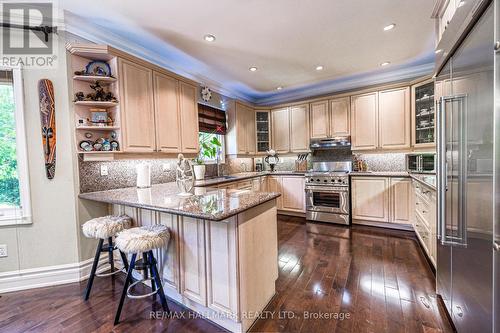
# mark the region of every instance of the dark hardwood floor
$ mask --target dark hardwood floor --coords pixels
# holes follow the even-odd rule
[[[356,227],[350,228],[330,225],[310,228],[302,219],[280,216],[278,225],[279,249],[279,277],[276,284],[277,293],[262,316],[250,330],[257,332],[452,332],[451,328],[443,312],[436,301],[433,274],[411,232],[388,232],[366,227]],[[170,309],[186,317],[160,320],[150,319],[150,311],[162,310],[158,302],[152,307],[150,299],[126,301],[120,325],[113,327],[113,319],[124,279],[120,276],[112,282],[112,278],[96,278],[89,302],[83,302],[82,298],[85,282],[4,294],[0,297],[0,332],[136,332],[219,332],[224,330],[203,319],[187,317],[190,312],[169,300]]]

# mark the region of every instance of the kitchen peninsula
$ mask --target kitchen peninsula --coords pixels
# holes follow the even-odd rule
[[[175,183],[165,183],[142,189],[128,188],[80,194],[79,198],[110,204],[110,211],[114,214],[126,214],[132,217],[136,225],[165,224],[171,229],[171,238],[168,248],[155,254],[162,270],[165,293],[170,299],[180,303],[232,332],[245,332],[275,294],[275,281],[278,276],[277,214],[276,201],[280,194],[273,192],[256,192],[248,190],[205,188],[193,188],[194,195],[187,197],[178,195],[179,191]]]

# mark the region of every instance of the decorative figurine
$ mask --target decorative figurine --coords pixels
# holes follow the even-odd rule
[[[177,195],[184,196],[190,196],[193,194],[188,192],[190,192],[194,185],[194,181],[192,165],[188,159],[185,159],[183,154],[179,154],[177,163],[176,172],[176,182],[178,187],[181,192]]]

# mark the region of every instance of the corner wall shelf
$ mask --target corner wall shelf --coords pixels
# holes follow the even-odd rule
[[[113,77],[98,76],[80,75],[77,75],[73,76],[74,81],[75,80],[89,82],[94,82],[98,81],[104,83],[111,83],[116,82],[117,79]]]
[[[113,107],[118,105],[119,104],[115,102],[99,101],[78,101],[74,102],[75,105],[86,106],[109,107]]]

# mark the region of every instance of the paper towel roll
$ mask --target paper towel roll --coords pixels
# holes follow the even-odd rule
[[[151,186],[151,166],[148,164],[143,163],[136,166],[137,176],[137,187],[140,188],[146,188]]]

